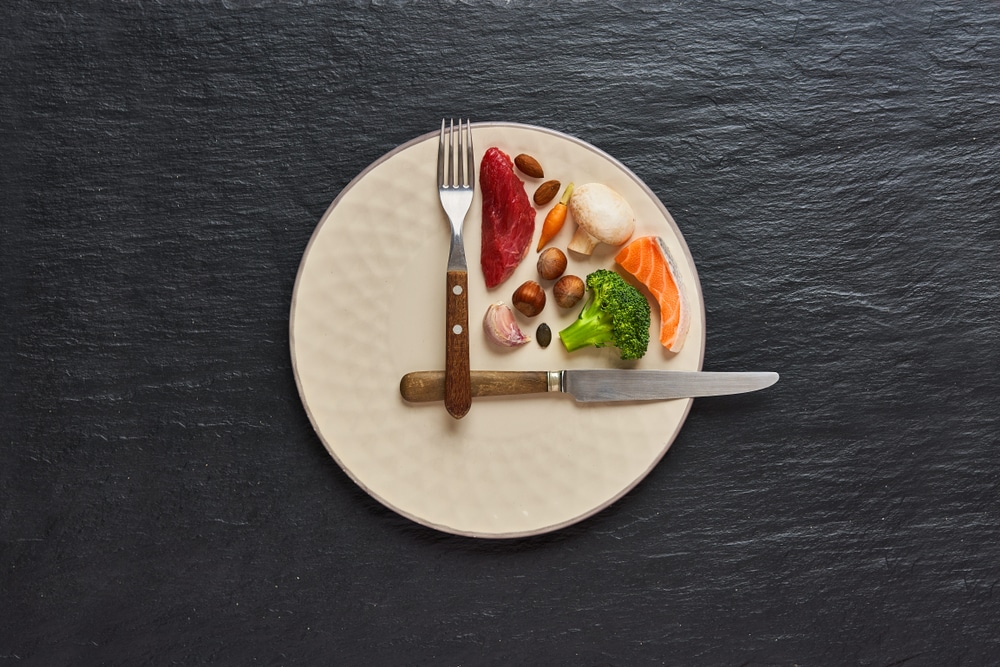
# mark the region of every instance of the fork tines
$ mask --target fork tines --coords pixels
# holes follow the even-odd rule
[[[438,157],[438,188],[474,188],[474,155],[471,132],[471,122],[467,119],[463,128],[462,118],[458,120],[457,159],[456,161],[456,136],[454,119],[447,121],[443,118],[440,133]],[[447,153],[447,167],[445,163],[445,153]]]

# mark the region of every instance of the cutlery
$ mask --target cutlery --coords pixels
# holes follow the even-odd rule
[[[475,397],[517,395],[543,393],[568,393],[579,402],[642,401],[727,395],[756,391],[773,385],[780,376],[773,372],[716,372],[653,370],[581,369],[556,371],[471,371],[471,395]],[[445,396],[445,373],[441,371],[418,371],[404,375],[400,383],[400,392],[404,399],[411,402],[425,402],[442,400]]]
[[[451,238],[447,269],[446,331],[446,355],[443,382],[443,396],[446,409],[453,418],[461,419],[471,407],[471,397],[468,320],[468,274],[462,234],[464,220],[470,210],[474,192],[475,166],[470,121],[466,120],[463,134],[462,120],[459,118],[457,138],[453,119],[447,129],[447,143],[445,121],[442,119],[437,164],[437,179],[440,202],[451,224]]]

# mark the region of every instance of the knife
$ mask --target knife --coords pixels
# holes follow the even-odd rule
[[[501,396],[558,392],[570,394],[579,402],[628,401],[644,401],[726,395],[756,391],[772,385],[780,378],[776,372],[716,372],[653,370],[582,369],[555,371],[471,371],[472,397]],[[444,397],[445,377],[444,371],[420,371],[405,374],[400,383],[400,394],[409,402],[441,401]]]

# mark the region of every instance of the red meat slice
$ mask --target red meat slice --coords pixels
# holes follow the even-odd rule
[[[479,180],[482,194],[482,227],[481,264],[487,288],[496,287],[509,277],[526,255],[535,229],[535,211],[530,202],[522,182],[514,172],[512,159],[497,147],[490,147],[482,157]]]

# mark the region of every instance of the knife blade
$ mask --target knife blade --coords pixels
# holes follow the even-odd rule
[[[568,393],[580,402],[646,401],[726,395],[756,391],[771,386],[780,378],[775,372],[719,372],[651,370],[593,369],[555,371],[471,371],[472,397],[504,396],[545,393]],[[444,400],[445,375],[443,371],[418,371],[405,374],[400,382],[400,394],[408,402],[424,402]]]

